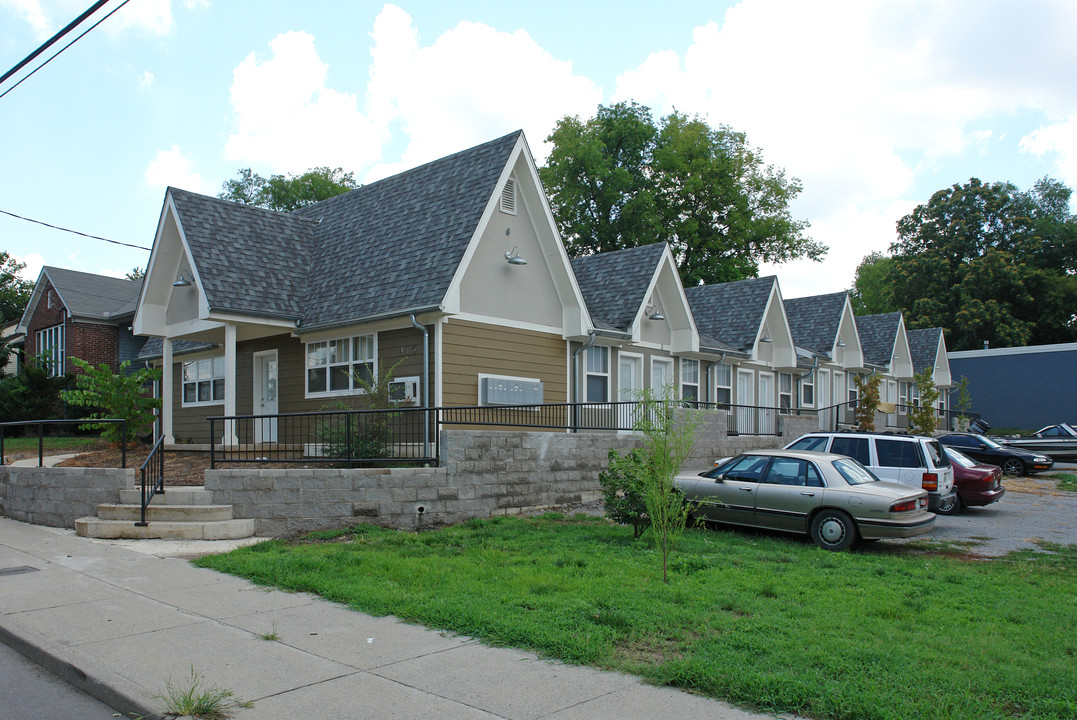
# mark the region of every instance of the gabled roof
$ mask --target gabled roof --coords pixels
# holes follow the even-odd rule
[[[816,353],[830,353],[836,341],[848,293],[843,291],[830,294],[783,300],[786,313],[795,344]]]
[[[376,182],[297,211],[297,216],[318,222],[315,245],[310,256],[310,274],[304,304],[303,328],[329,326],[394,311],[435,307],[442,302],[522,131],[517,131],[500,138]]]
[[[141,281],[133,281],[49,266],[45,266],[42,270],[18,328],[20,332],[24,332],[42,296],[46,278],[71,317],[92,320],[112,320],[131,315],[135,312]]]
[[[593,323],[600,329],[612,329],[628,332],[645,299],[657,266],[666,248],[665,243],[659,243],[576,258],[571,263]]]
[[[211,310],[297,319],[302,316],[301,301],[306,288],[316,221],[288,213],[281,213],[201,195],[174,188],[169,188],[189,248]]]
[[[939,328],[928,328],[924,329],[907,330],[907,335],[914,372],[919,373],[925,368],[934,368],[937,360],[939,346],[942,339],[943,330]]]
[[[898,330],[902,320],[902,314],[899,310],[891,313],[856,317],[857,328],[861,341],[865,362],[875,365],[886,366],[890,364],[897,339]]]
[[[686,288],[686,294],[699,331],[713,339],[729,345],[742,352],[751,352],[762,324],[764,314],[776,280],[774,275],[714,285],[705,285]]]

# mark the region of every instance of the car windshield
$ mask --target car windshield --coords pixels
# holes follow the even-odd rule
[[[974,467],[977,463],[966,455],[955,449],[948,446],[945,451],[952,461],[963,467],[968,468]]]
[[[851,485],[867,484],[873,482],[878,482],[879,478],[858,462],[851,458],[841,458],[833,460],[833,465],[846,481]]]

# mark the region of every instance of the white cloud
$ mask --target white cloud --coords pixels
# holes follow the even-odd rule
[[[130,2],[104,22],[101,27],[114,36],[123,34],[126,29],[153,36],[167,36],[174,28],[171,0],[138,0],[138,2]],[[88,21],[95,22],[109,12],[113,5],[106,5]]]
[[[46,263],[45,259],[41,254],[35,253],[31,253],[24,255],[11,254],[18,263],[23,263],[25,266],[19,274],[22,278],[31,282],[36,282],[42,269]]]
[[[154,74],[149,71],[145,71],[139,76],[138,80],[139,86],[143,88],[148,88],[152,86],[154,82],[155,78]]]
[[[1042,158],[1049,153],[1053,153],[1057,176],[1071,188],[1077,185],[1077,115],[1073,115],[1063,121],[1039,128],[1019,140],[1019,146],[1022,151]]]
[[[231,97],[236,127],[226,142],[225,155],[229,160],[270,166],[274,172],[300,172],[315,166],[342,167],[348,171],[365,167],[380,158],[380,138],[358,107],[357,96],[326,87],[328,67],[318,56],[313,37],[306,32],[287,32],[270,41],[271,59],[260,60],[253,52],[233,70]]]
[[[41,5],[40,0],[0,0],[0,7],[5,7],[24,20],[30,25],[35,37],[43,40],[49,37],[52,33],[49,19]]]
[[[132,31],[153,36],[161,36],[170,34],[174,27],[172,0],[140,0],[128,3],[119,10],[120,0],[114,0],[95,12],[77,28],[71,38],[104,18],[114,10],[118,10],[101,24],[101,29],[113,37]],[[0,0],[0,7],[6,7],[29,24],[35,36],[42,40],[50,37],[82,13],[89,3],[72,0]],[[184,7],[189,10],[209,7],[207,0],[183,0]]]
[[[202,179],[198,173],[193,171],[193,163],[185,157],[177,145],[173,145],[171,149],[158,151],[154,159],[147,167],[144,173],[144,178],[151,186],[161,188],[169,186],[174,186],[195,192],[204,193],[209,191],[209,187]]]

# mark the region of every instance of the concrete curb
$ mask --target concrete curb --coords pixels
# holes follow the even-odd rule
[[[147,704],[142,690],[122,676],[97,669],[88,666],[85,658],[79,657],[63,646],[7,617],[0,615],[0,641],[30,660],[55,674],[69,684],[97,700],[124,713],[124,717],[137,718],[144,720],[165,720],[165,718]]]

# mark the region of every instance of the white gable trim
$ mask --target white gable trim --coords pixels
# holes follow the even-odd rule
[[[787,344],[788,350],[783,349],[783,355],[779,356],[776,348],[771,363],[776,368],[797,368],[797,362],[795,344],[793,340],[790,326],[784,309],[784,305],[777,280],[774,278],[765,308],[760,320],[752,350],[751,357],[752,361],[766,362],[760,360],[760,342],[763,336],[771,310],[776,302],[780,312],[780,325],[778,329],[782,333],[783,346]],[[772,348],[776,345],[772,336]]]
[[[667,243],[659,260],[655,267],[645,293],[632,322],[632,341],[638,345],[641,341],[642,325],[646,318],[646,309],[650,301],[657,295],[663,302],[663,313],[670,328],[671,340],[671,353],[697,353],[699,349],[699,334],[670,248]],[[674,296],[672,305],[667,302],[667,293],[672,292]],[[681,323],[674,324],[674,312]],[[663,281],[664,276],[671,279]]]

